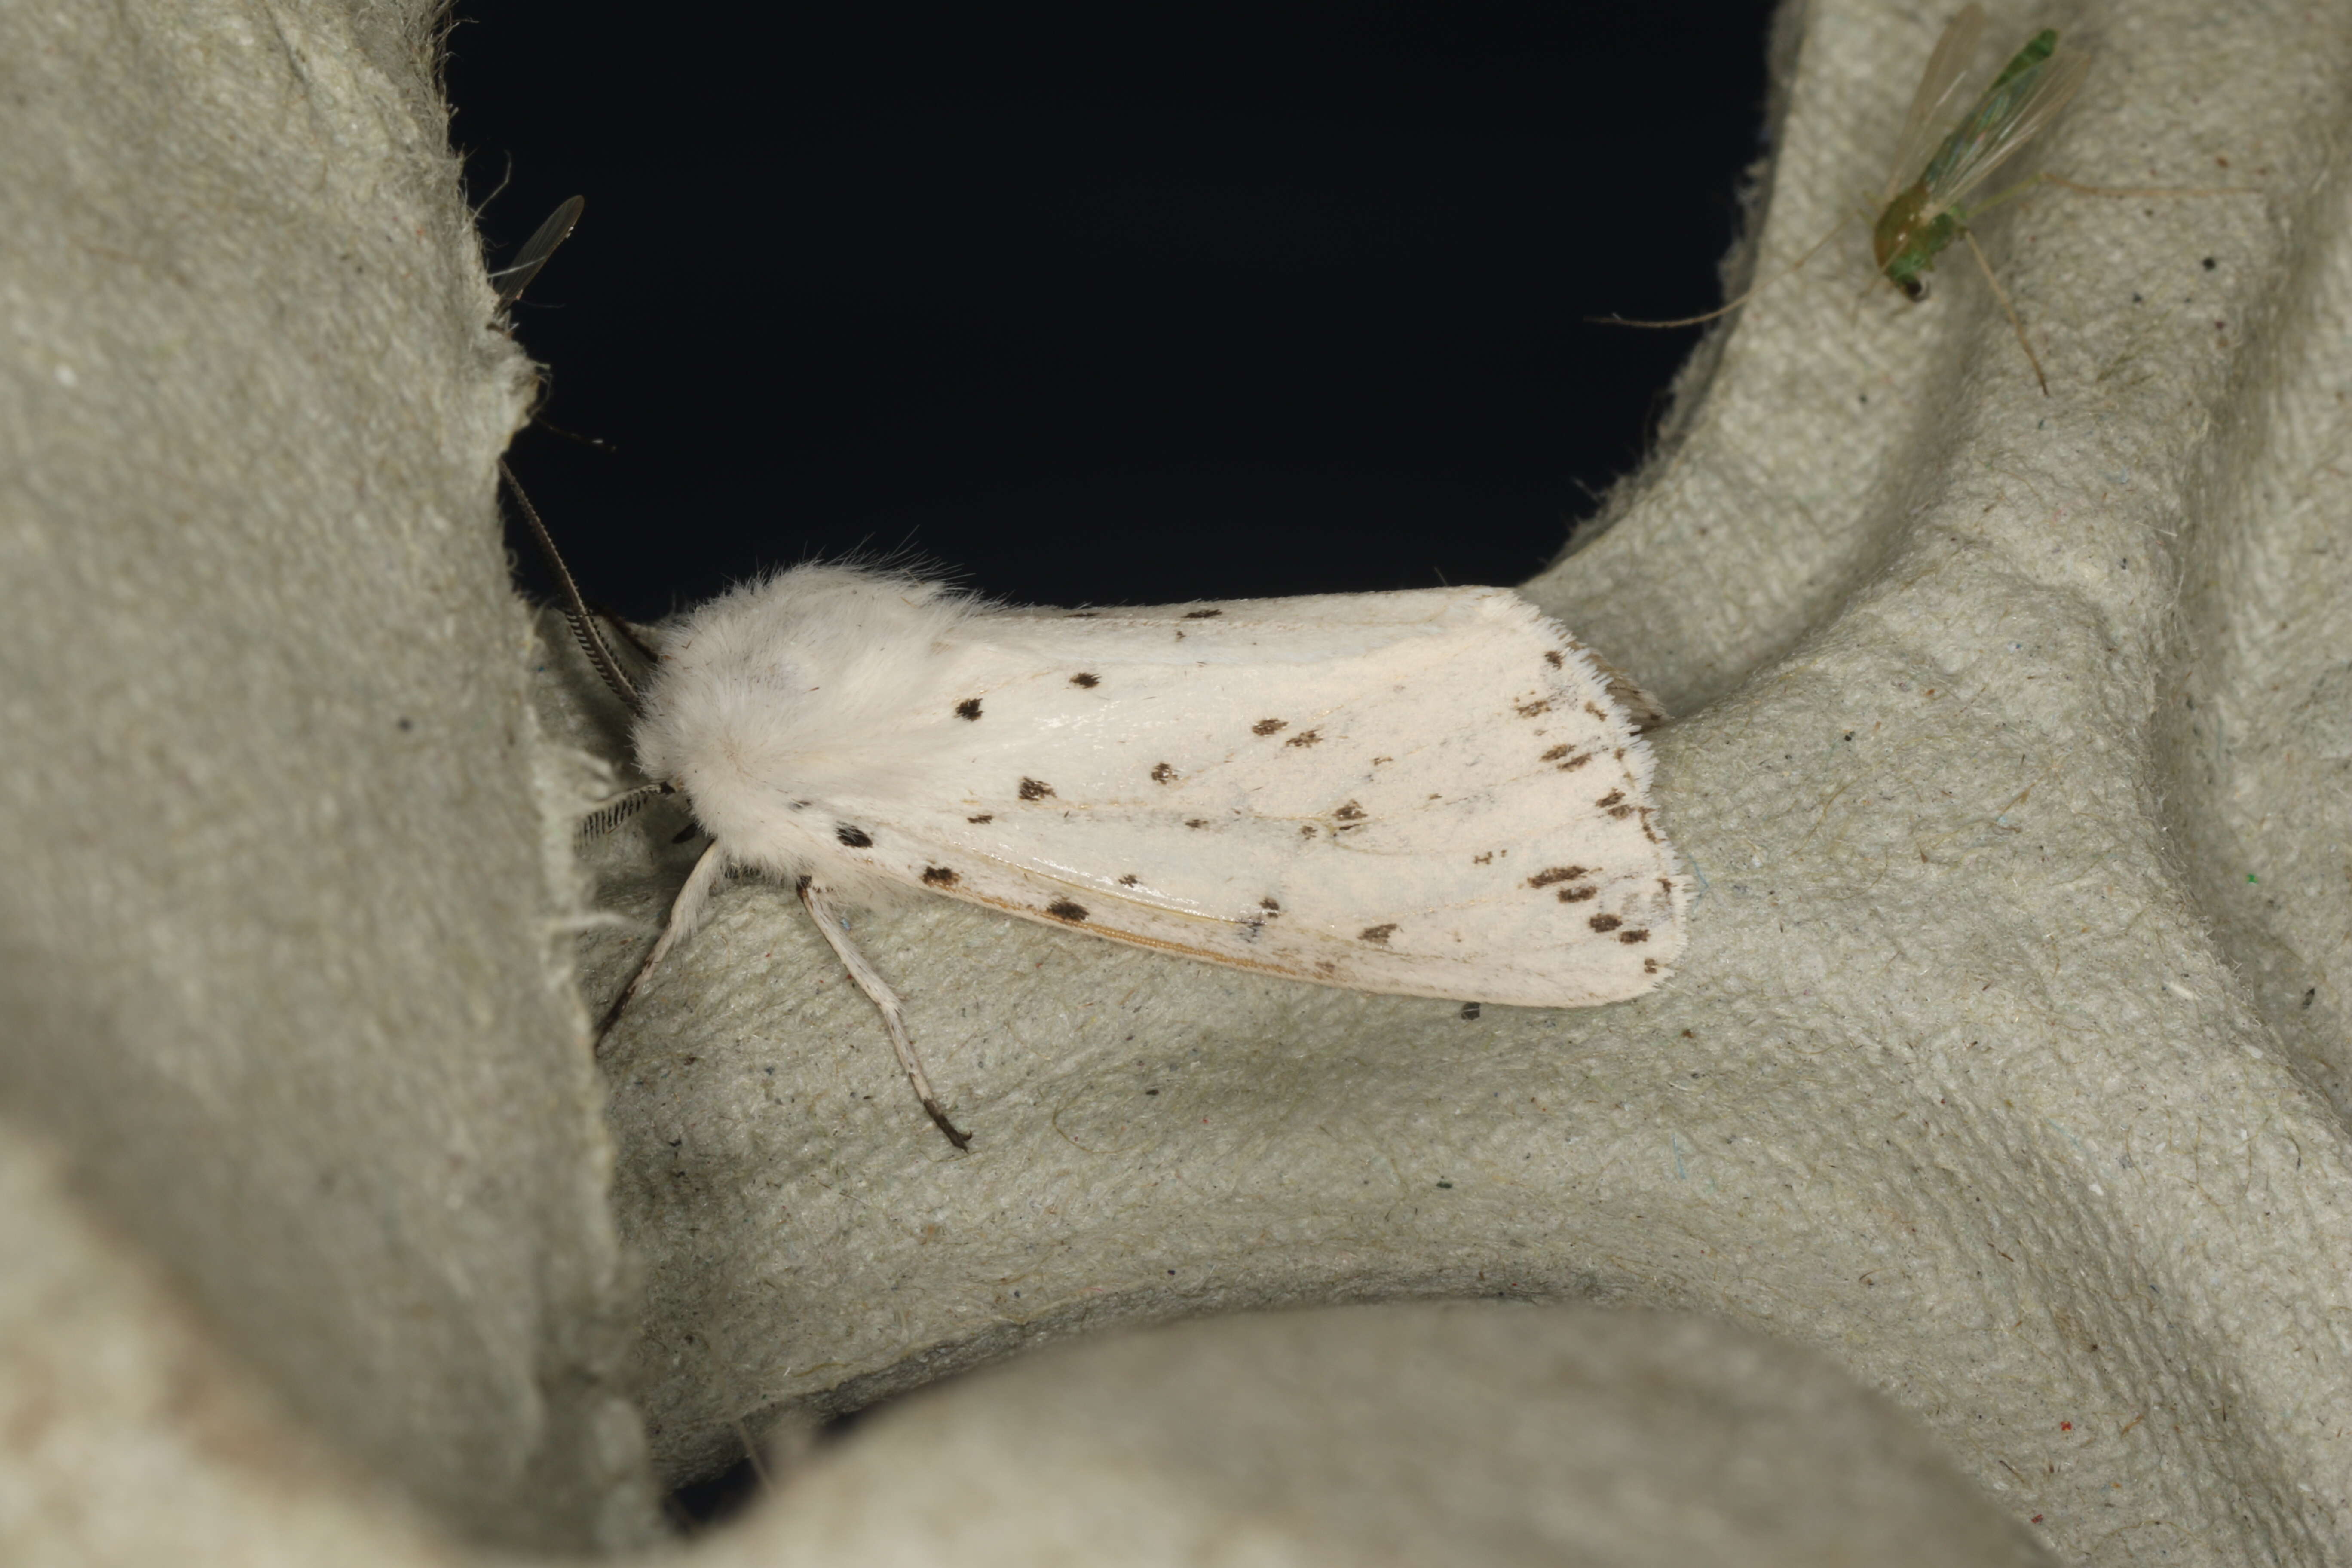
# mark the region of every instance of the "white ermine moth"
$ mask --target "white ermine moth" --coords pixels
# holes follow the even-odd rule
[[[1184,957],[1360,991],[1529,1006],[1604,1005],[1649,991],[1683,949],[1686,884],[1646,796],[1653,763],[1638,729],[1655,710],[1562,628],[1509,589],[1469,587],[1078,611],[1003,607],[908,572],[836,564],[802,565],[735,588],[662,627],[651,669],[633,679],[604,642],[533,510],[513,485],[590,658],[634,710],[633,749],[648,784],[598,813],[607,826],[656,793],[681,792],[709,841],[643,964],[606,1013],[605,1027],[702,919],[724,874],[745,869],[793,885],[856,982],[874,1001],[922,1105],[958,1148],[969,1142],[933,1094],[889,986],[848,941],[836,910],[911,889]]]
[[[630,992],[700,922],[721,874],[739,868],[793,884],[859,984],[882,1009],[908,1074],[934,1119],[961,1145],[908,1040],[896,998],[845,937],[832,904],[871,905],[898,889],[919,889],[1173,954],[1363,991],[1535,1006],[1596,1005],[1648,991],[1682,949],[1685,882],[1646,798],[1651,757],[1605,671],[1567,632],[1507,589],[1461,588],[1072,612],[996,607],[909,574],[842,565],[805,565],[728,592],[668,626],[640,690],[633,745],[645,775],[681,793],[710,840]]]

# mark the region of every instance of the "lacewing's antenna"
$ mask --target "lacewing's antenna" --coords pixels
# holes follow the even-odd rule
[[[1669,320],[1635,320],[1614,314],[1586,319],[1589,322],[1643,329],[1671,329],[1700,324],[1727,315],[1777,283],[1802,268],[1840,233],[1852,217],[1851,213],[1805,251],[1795,262],[1760,280],[1724,305],[1705,313]]]

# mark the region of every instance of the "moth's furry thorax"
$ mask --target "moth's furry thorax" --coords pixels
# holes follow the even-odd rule
[[[905,572],[813,563],[740,585],[688,613],[667,631],[633,735],[638,763],[649,778],[674,784],[686,794],[697,820],[736,864],[789,879],[814,871],[845,872],[852,886],[868,879],[855,861],[844,862],[835,818],[810,802],[897,799],[922,750],[913,729],[944,708],[950,633],[979,604],[945,585]]]

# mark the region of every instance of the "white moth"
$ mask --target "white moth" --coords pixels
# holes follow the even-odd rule
[[[1646,797],[1652,761],[1635,726],[1641,700],[1559,626],[1507,589],[1460,588],[1088,611],[999,608],[906,572],[809,564],[732,590],[668,626],[635,700],[635,752],[645,775],[683,794],[709,841],[615,1013],[701,921],[724,874],[743,869],[793,883],[856,982],[881,1009],[907,1074],[933,1119],[962,1147],[912,1050],[894,994],[845,937],[835,909],[915,889],[1177,955],[1361,991],[1537,1006],[1596,1005],[1650,990],[1682,949],[1685,884]]]
[[[1081,611],[1003,608],[906,571],[806,564],[730,591],[667,628],[642,682],[623,669],[511,469],[499,468],[559,586],[572,630],[599,672],[635,712],[633,746],[649,784],[598,809],[583,826],[609,831],[655,795],[682,792],[709,841],[643,964],[604,1016],[599,1040],[673,949],[700,925],[721,879],[739,868],[790,882],[884,1022],[901,1065],[928,1113],[959,1149],[969,1143],[933,1093],[890,986],[847,939],[836,909],[919,889],[1168,953],[1360,991],[1534,1006],[1591,1005],[1632,998],[1656,984],[1683,948],[1686,882],[1646,800],[1652,761],[1637,731],[1658,717],[1646,698],[1513,592],[1463,588]],[[510,305],[581,216],[577,197],[553,213],[499,278],[500,307]]]

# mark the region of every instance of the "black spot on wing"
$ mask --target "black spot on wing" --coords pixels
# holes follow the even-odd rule
[[[870,836],[862,829],[847,824],[841,824],[836,826],[835,837],[843,846],[857,848],[871,847],[873,840]]]
[[[1633,928],[1620,932],[1618,938],[1621,942],[1631,944],[1644,942],[1649,939],[1650,931],[1643,928]]]
[[[1223,611],[1217,608],[1205,608],[1186,613],[1184,619],[1203,619],[1222,616]]]
[[[1557,896],[1559,902],[1572,903],[1589,900],[1597,896],[1597,888],[1586,886],[1563,888]]]
[[[1538,889],[1564,881],[1573,880],[1589,875],[1588,869],[1580,867],[1552,867],[1538,872],[1527,879],[1527,886]]]
[[[967,721],[978,721],[982,715],[982,700],[978,698],[970,698],[957,703],[953,710],[957,716]]]
[[[1465,1021],[1477,1021],[1482,1016],[1482,1004],[1475,1002],[1467,1002],[1463,1004],[1459,1011],[1459,1016]]]
[[[1154,782],[1163,784],[1172,784],[1179,777],[1178,772],[1169,763],[1161,762],[1154,765],[1150,775]]]
[[[960,881],[959,874],[950,868],[936,866],[926,867],[921,873],[921,880],[928,886],[943,889],[954,886]]]
[[[1047,906],[1045,912],[1056,918],[1072,922],[1083,922],[1088,919],[1088,911],[1082,906],[1067,899],[1057,900]]]
[[[1252,725],[1252,733],[1262,737],[1274,734],[1287,727],[1287,721],[1270,718],[1260,720]]]
[[[1320,742],[1321,738],[1318,731],[1307,730],[1293,737],[1285,742],[1286,746],[1300,748],[1310,747]]]
[[[1620,804],[1624,799],[1623,791],[1621,789],[1612,791],[1593,802],[1596,807],[1606,810]]]
[[[1092,673],[1082,672],[1070,677],[1069,684],[1085,689],[1093,689],[1100,684],[1099,678]]]
[[[1544,655],[1545,662],[1554,668],[1561,668],[1565,662],[1562,653],[1557,650],[1549,650]]]
[[[967,822],[975,825],[991,823],[993,819],[992,814],[981,814],[967,817]]]
[[[1391,937],[1399,928],[1398,923],[1391,922],[1367,928],[1360,932],[1359,940],[1374,944],[1385,945]]]
[[[1549,710],[1550,707],[1549,700],[1539,699],[1517,705],[1517,711],[1522,718],[1533,718]]]
[[[1024,777],[1020,782],[1017,792],[1020,798],[1025,801],[1033,801],[1053,795],[1055,792],[1050,785],[1031,778]]]
[[[1594,931],[1605,933],[1616,930],[1623,923],[1621,918],[1613,914],[1599,913],[1590,918],[1589,925]]]
[[[1194,817],[1196,818],[1185,819],[1184,826],[1192,829],[1198,829],[1204,828],[1210,825],[1208,819]]]
[[[1366,819],[1367,815],[1359,803],[1351,799],[1341,805],[1333,814],[1336,819],[1345,822],[1360,822]]]
[[[1118,879],[1118,885],[1125,887],[1133,887],[1139,885],[1139,878],[1132,873],[1123,875]]]
[[[1259,908],[1269,914],[1277,915],[1281,912],[1281,906],[1276,899],[1271,896],[1260,900]]]

